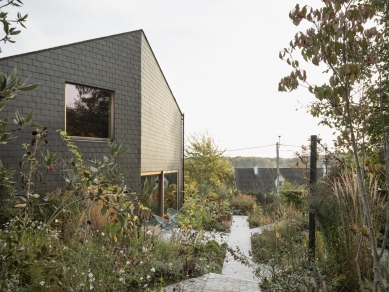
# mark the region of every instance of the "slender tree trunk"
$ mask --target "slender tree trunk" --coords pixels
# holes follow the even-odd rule
[[[388,197],[389,187],[389,156],[387,144],[387,136],[385,128],[385,122],[383,108],[383,101],[382,84],[382,80],[381,71],[378,72],[380,72],[379,81],[379,87],[380,107],[381,123],[382,127],[383,135],[384,155],[385,166],[386,178],[387,191],[387,195]],[[380,254],[379,255],[379,259],[382,257],[386,246],[389,230],[389,201],[387,197],[387,204],[386,202],[387,208],[385,231],[383,237],[383,242],[381,248]]]
[[[348,82],[342,86],[345,90],[346,108],[346,113],[345,113],[350,133],[353,152],[356,165],[356,170],[359,188],[360,199],[362,203],[363,211],[369,232],[370,242],[372,251],[373,265],[374,282],[374,287],[373,291],[378,291],[379,284],[382,284],[380,272],[379,267],[379,260],[377,248],[377,242],[373,226],[369,205],[368,203],[366,190],[364,182],[364,178],[359,161],[358,152],[358,148],[354,132],[353,120],[351,115],[350,106],[350,83]],[[343,26],[343,37],[342,41],[343,57],[343,64],[346,65],[347,63],[346,48],[346,26]]]
[[[347,117],[349,129],[351,133],[351,140],[356,167],[357,176],[359,187],[359,193],[363,208],[363,211],[368,227],[372,251],[373,264],[374,282],[374,291],[378,291],[378,288],[381,283],[381,277],[379,269],[379,258],[377,248],[377,243],[372,221],[369,204],[368,203],[366,189],[364,183],[364,179],[359,161],[358,153],[358,149],[354,133],[354,128],[352,122],[351,112],[350,111],[349,88],[347,85],[345,94],[346,96],[346,103]]]

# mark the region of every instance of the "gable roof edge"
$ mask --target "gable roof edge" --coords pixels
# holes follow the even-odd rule
[[[93,41],[105,39],[112,37],[141,32],[144,34],[144,33],[142,29],[138,29],[140,30],[137,30],[121,33],[107,36],[91,39],[86,40],[72,43],[67,44],[53,47],[48,48],[34,51],[29,52],[15,55],[10,56],[2,58],[0,58],[0,60],[6,60],[11,59],[17,57],[27,56],[27,55],[39,53],[52,50],[54,49],[58,49],[67,47],[71,46],[85,43]]]

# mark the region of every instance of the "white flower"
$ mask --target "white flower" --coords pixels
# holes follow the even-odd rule
[[[143,279],[143,277],[140,277],[140,281],[144,280]]]
[[[142,260],[141,262],[140,260],[140,264],[143,264]]]
[[[42,281],[38,283],[41,285],[42,287],[45,283],[45,281]]]
[[[151,272],[153,272],[154,274],[155,270],[154,268],[153,268],[151,268]]]
[[[55,223],[58,223],[60,221],[57,219],[55,219]]]
[[[147,280],[149,280],[151,276],[149,275],[147,275]]]
[[[129,265],[130,263],[130,261],[126,261],[126,265]]]
[[[151,235],[152,233],[149,229],[146,233],[147,235]]]
[[[143,247],[142,246],[142,251],[145,252],[147,252],[147,248]]]
[[[105,233],[103,232],[100,233],[102,234],[100,235],[105,236]]]
[[[144,287],[145,288],[149,285],[145,284]]]

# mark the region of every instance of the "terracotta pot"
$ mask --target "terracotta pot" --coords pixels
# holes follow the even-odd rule
[[[222,226],[225,228],[229,228],[227,229],[231,228],[231,221],[222,221]]]
[[[228,220],[228,216],[226,215],[220,215],[219,218],[221,221],[227,221]]]

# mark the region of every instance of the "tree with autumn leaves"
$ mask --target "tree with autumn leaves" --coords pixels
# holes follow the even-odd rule
[[[187,140],[187,145],[185,151],[185,193],[191,193],[196,192],[200,195],[207,196],[213,199],[218,199],[220,195],[233,189],[234,176],[233,174],[234,170],[232,165],[228,158],[224,157],[224,151],[220,148],[209,134],[192,134]]]
[[[371,246],[374,280],[374,291],[378,291],[380,287],[386,289],[387,284],[382,280],[379,267],[379,263],[385,249],[378,246],[366,190],[364,168],[366,162],[370,167],[382,165],[383,173],[385,177],[387,190],[389,183],[389,162],[388,133],[389,119],[387,114],[389,97],[389,44],[388,40],[389,32],[389,21],[388,17],[389,5],[388,0],[323,0],[322,7],[317,9],[307,6],[296,5],[294,10],[290,12],[289,16],[295,26],[299,26],[303,21],[309,23],[310,27],[305,31],[298,32],[290,42],[289,46],[279,53],[279,57],[292,67],[292,72],[287,76],[281,79],[278,86],[279,91],[291,91],[303,86],[313,95],[314,99],[309,106],[309,110],[312,115],[321,119],[321,123],[337,130],[339,134],[335,146],[344,151],[352,153],[358,178],[360,198]],[[311,84],[308,73],[300,66],[298,52],[303,60],[316,66],[324,67],[324,72],[328,77],[328,81],[323,84]],[[389,205],[388,203],[386,224],[382,242],[382,247],[386,246],[389,230]],[[360,283],[362,289],[361,278]]]

